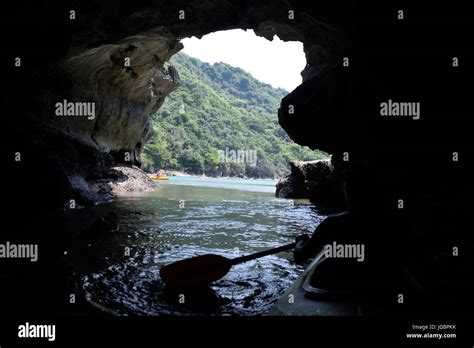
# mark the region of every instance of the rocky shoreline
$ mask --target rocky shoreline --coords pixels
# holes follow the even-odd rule
[[[114,194],[120,194],[130,192],[152,192],[160,188],[159,183],[151,179],[146,172],[139,168],[135,166],[118,166],[111,168],[122,174],[122,177],[118,180],[114,182],[110,182],[111,187]]]

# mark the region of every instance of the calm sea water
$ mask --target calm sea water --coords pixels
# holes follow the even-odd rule
[[[98,270],[82,277],[80,286],[89,302],[105,311],[119,315],[256,315],[266,313],[283,292],[288,288],[302,270],[301,266],[295,265],[290,252],[273,255],[234,266],[226,277],[214,283],[207,289],[191,293],[180,294],[167,290],[159,276],[159,270],[161,266],[186,258],[208,253],[218,254],[231,258],[275,247],[294,241],[295,236],[305,232],[311,233],[323,218],[308,201],[279,199],[274,197],[276,181],[270,180],[224,179],[184,177],[171,177],[170,181],[163,181],[161,189],[152,193],[120,196],[111,208],[119,217],[119,230],[96,247],[93,261],[99,265]]]

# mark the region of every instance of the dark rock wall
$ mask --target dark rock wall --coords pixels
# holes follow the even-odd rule
[[[397,55],[406,47],[416,49],[421,37],[411,36],[408,29],[400,34],[404,42],[373,20],[371,14],[389,13],[379,5],[354,5],[350,2],[301,3],[297,1],[164,1],[136,1],[126,4],[103,1],[79,1],[65,2],[53,8],[45,2],[35,2],[35,15],[12,10],[2,23],[4,32],[18,25],[23,26],[26,33],[17,40],[6,41],[9,62],[17,53],[24,56],[22,69],[9,69],[5,81],[10,93],[2,96],[6,105],[15,105],[14,117],[5,118],[11,139],[4,148],[10,153],[21,148],[32,161],[14,165],[25,166],[25,172],[52,173],[44,176],[45,192],[56,191],[55,197],[67,199],[75,185],[67,185],[70,171],[87,180],[106,171],[110,162],[120,162],[129,151],[133,164],[151,132],[148,120],[179,82],[179,73],[163,68],[165,61],[181,48],[179,39],[193,35],[200,36],[213,31],[237,28],[253,28],[258,34],[269,38],[275,33],[285,40],[301,40],[304,44],[308,65],[303,72],[305,82],[283,99],[278,115],[280,123],[294,141],[332,154],[335,167],[356,176],[358,164],[363,163],[364,175],[371,178],[372,186],[366,187],[385,214],[400,214],[391,210],[397,197],[404,197],[409,203],[404,213],[418,226],[425,224],[419,212],[427,209],[426,196],[441,197],[451,196],[453,203],[446,208],[458,216],[467,202],[457,196],[468,181],[467,163],[460,176],[448,166],[437,166],[437,160],[420,154],[424,151],[416,136],[423,132],[428,141],[423,145],[431,151],[443,148],[446,141],[456,145],[454,123],[433,123],[433,132],[405,122],[381,122],[378,118],[378,100],[428,93],[445,105],[445,100],[454,95],[444,88],[445,97],[434,87],[422,83],[432,78],[432,65],[419,65],[415,83],[405,83],[413,78]],[[54,117],[54,104],[64,99],[94,101],[98,110],[93,121]],[[424,46],[436,47],[438,42],[434,35],[425,37]],[[351,57],[351,68],[344,68],[340,62],[343,56]],[[131,58],[131,67],[125,67],[120,63],[125,55]],[[76,10],[76,21],[68,20],[69,9]],[[295,21],[288,20],[289,9],[295,10]],[[431,113],[428,117],[442,122],[440,114]],[[181,9],[185,11],[186,20],[180,20],[177,13]],[[50,126],[59,131],[62,136],[51,136]],[[467,131],[468,127],[457,127],[457,134]],[[57,182],[64,182],[65,187],[57,190]],[[70,151],[55,151],[51,149],[70,149]],[[22,145],[14,142],[23,137]],[[342,160],[349,153],[350,161]],[[295,113],[288,112],[290,104]],[[373,30],[375,24],[379,25],[379,30]],[[463,36],[457,38],[461,46]]]
[[[303,42],[308,65],[303,73],[308,83],[322,67],[336,65],[344,46],[343,28],[350,23],[343,19],[350,10],[350,5],[340,6],[338,1],[331,5],[304,5],[297,1],[150,1],[141,0],[126,4],[107,1],[69,1],[58,4],[52,12],[47,3],[38,2],[34,5],[40,20],[33,14],[22,14],[12,10],[16,15],[9,17],[9,24],[16,23],[34,34],[11,45],[23,48],[25,55],[42,53],[42,59],[23,57],[24,68],[12,71],[13,98],[20,99],[24,109],[19,117],[9,124],[17,133],[23,133],[25,124],[36,124],[35,129],[44,135],[39,137],[43,142],[37,144],[27,143],[25,147],[41,151],[48,160],[48,168],[55,172],[75,171],[74,184],[57,194],[69,200],[69,191],[82,192],[77,198],[86,195],[85,191],[72,188],[81,181],[83,188],[95,172],[106,172],[108,166],[78,170],[72,168],[84,168],[80,162],[68,167],[69,160],[63,160],[60,154],[53,155],[45,149],[51,147],[68,147],[73,143],[74,153],[79,146],[95,149],[96,154],[87,159],[80,155],[79,161],[92,162],[96,156],[111,156],[114,163],[139,164],[139,153],[152,134],[149,119],[162,104],[165,97],[179,85],[179,72],[164,66],[165,62],[183,47],[178,41],[184,37],[201,36],[214,31],[238,28],[254,29],[257,34],[270,39],[276,34],[283,40],[298,40]],[[59,117],[54,114],[56,103],[65,101],[72,102],[95,102],[95,119],[81,117]],[[49,138],[50,128],[59,131],[64,137]],[[293,138],[303,144],[291,131],[292,126],[281,121]],[[185,10],[185,20],[178,18],[179,10]],[[295,20],[290,20],[288,16],[290,10],[295,11]],[[71,9],[75,11],[75,20],[69,19]],[[130,58],[130,66],[125,66],[124,58]],[[27,52],[24,47],[29,47],[32,52]],[[49,185],[53,191],[56,185]]]
[[[182,47],[178,39],[191,36],[199,36],[216,31],[236,28],[253,29],[258,34],[271,40],[276,33],[282,40],[298,40],[304,43],[308,64],[307,70],[314,70],[315,66],[336,64],[341,46],[338,31],[318,19],[328,13],[328,9],[313,9],[317,15],[297,11],[297,6],[291,3],[268,1],[255,2],[229,1],[224,2],[208,1],[176,1],[138,2],[132,6],[114,5],[114,10],[104,7],[104,2],[97,1],[95,7],[91,1],[85,5],[80,1],[71,5],[77,12],[78,19],[74,26],[71,46],[67,57],[60,62],[60,73],[66,76],[72,88],[68,93],[72,99],[96,101],[99,109],[97,119],[93,122],[54,118],[55,125],[93,141],[104,151],[132,151],[140,144],[144,144],[149,133],[148,120],[159,107],[165,97],[179,84],[179,78],[162,69],[164,63]],[[289,9],[296,11],[295,20],[288,20]],[[132,65],[128,68],[123,66],[125,56],[129,57]],[[185,20],[181,20],[178,15],[180,10],[184,11]]]

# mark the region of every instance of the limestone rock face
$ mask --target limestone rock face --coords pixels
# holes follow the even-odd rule
[[[95,103],[95,118],[79,117],[57,117],[51,114],[51,125],[57,128],[80,137],[84,140],[93,144],[101,151],[115,154],[117,162],[128,162],[124,155],[127,151],[130,155],[129,162],[136,163],[141,149],[152,134],[152,130],[149,122],[150,118],[164,102],[164,98],[179,85],[179,75],[172,67],[164,68],[162,63],[178,50],[178,44],[160,36],[150,34],[134,36],[115,44],[110,44],[84,51],[61,62],[59,72],[71,89],[62,91],[59,100],[91,102]]]

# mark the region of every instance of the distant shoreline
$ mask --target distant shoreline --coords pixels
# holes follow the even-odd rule
[[[200,174],[192,174],[184,172],[185,171],[171,170],[163,169],[163,172],[164,170],[166,176],[171,177],[175,176],[176,177],[188,177],[205,178],[226,179],[237,179],[250,180],[248,179],[257,180],[274,180],[278,182],[279,178],[272,177],[264,178],[251,177],[243,176],[212,176],[204,174],[198,175]],[[158,171],[154,172],[157,173]]]

